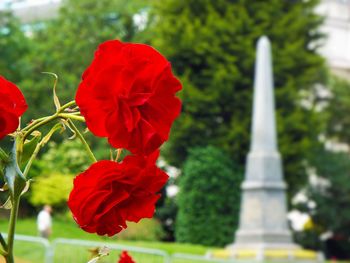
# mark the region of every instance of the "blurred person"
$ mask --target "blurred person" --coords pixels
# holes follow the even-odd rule
[[[51,219],[52,207],[49,205],[45,205],[41,211],[39,213],[37,219],[37,225],[40,236],[44,238],[48,239],[51,234],[52,230],[52,217]]]

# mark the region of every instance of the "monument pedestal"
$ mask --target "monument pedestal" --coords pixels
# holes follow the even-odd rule
[[[276,152],[267,153],[251,152],[248,156],[246,170],[246,179],[242,185],[242,201],[239,230],[236,233],[235,245],[234,248],[250,248],[297,249],[298,247],[293,243],[291,233],[288,227],[286,214],[287,214],[285,195],[286,184],[282,181],[282,164],[280,155]]]

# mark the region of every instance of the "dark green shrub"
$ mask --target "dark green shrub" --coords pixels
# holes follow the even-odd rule
[[[180,190],[178,197],[178,204],[179,208],[177,216],[175,233],[177,242],[184,242],[200,244],[212,246],[223,246],[233,242],[233,236],[238,224],[238,220],[240,200],[240,186],[242,179],[242,173],[235,166],[228,156],[220,150],[211,146],[201,148],[196,148],[190,151],[190,154],[184,165],[183,173],[179,181]]]

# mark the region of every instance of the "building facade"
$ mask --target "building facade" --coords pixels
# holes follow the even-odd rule
[[[317,12],[325,17],[325,22],[321,30],[327,37],[325,42],[320,52],[326,59],[332,71],[338,75],[347,79],[350,80],[350,0],[323,0],[317,9]]]

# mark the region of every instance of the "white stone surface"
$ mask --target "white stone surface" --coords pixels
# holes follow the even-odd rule
[[[62,3],[62,0],[0,0],[0,10],[4,10],[8,9],[12,10],[15,16],[19,17],[24,24],[54,18],[58,13],[58,11]]]
[[[320,49],[320,53],[326,58],[329,65],[333,71],[340,75],[350,79],[350,0],[323,0],[316,10],[317,12],[325,17],[325,22],[321,29],[321,31],[327,35],[327,39],[324,44],[324,46]]]
[[[276,138],[276,131],[274,113],[274,98],[272,93],[273,91],[273,78],[271,60],[270,43],[267,37],[261,37],[258,42],[258,47],[257,58],[255,68],[254,97],[253,110],[252,139],[251,151],[257,153],[275,153],[277,149]]]
[[[242,185],[242,198],[239,229],[236,234],[235,243],[232,249],[249,248],[253,249],[260,248],[293,249],[298,247],[292,242],[291,233],[288,227],[285,191],[286,187],[283,178],[283,173],[281,157],[278,151],[277,143],[273,83],[272,61],[271,54],[271,46],[267,37],[261,37],[258,42],[255,69],[254,90],[253,113],[251,147],[247,159],[245,175],[245,180]]]

